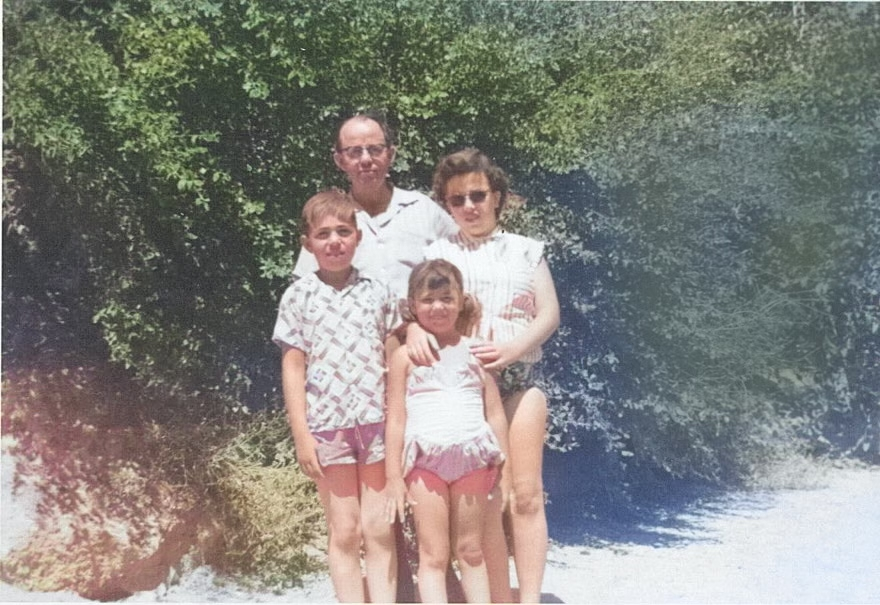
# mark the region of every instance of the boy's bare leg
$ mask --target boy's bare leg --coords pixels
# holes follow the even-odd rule
[[[361,521],[365,555],[366,580],[370,602],[385,603],[393,602],[396,596],[397,584],[397,571],[395,547],[392,528],[384,518],[385,499],[384,495],[385,479],[384,461],[376,463],[359,466],[359,474],[361,494]]]
[[[318,491],[326,516],[328,532],[328,563],[333,586],[338,602],[365,602],[365,597],[360,564],[361,526],[357,468],[355,464],[330,465],[324,468],[324,477],[317,481]]]

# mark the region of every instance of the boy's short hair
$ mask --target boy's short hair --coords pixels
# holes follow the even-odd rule
[[[339,189],[334,188],[319,192],[310,198],[303,207],[301,219],[301,231],[304,236],[308,236],[312,226],[316,224],[328,216],[332,216],[348,223],[357,228],[356,214],[358,207],[349,194]]]

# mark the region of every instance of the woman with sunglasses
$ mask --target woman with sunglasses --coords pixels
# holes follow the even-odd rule
[[[541,356],[541,346],[559,326],[559,305],[553,280],[544,256],[544,243],[529,238],[505,232],[498,227],[499,216],[507,200],[509,183],[506,174],[484,154],[476,149],[466,149],[442,158],[434,173],[433,188],[436,199],[443,202],[459,227],[459,233],[433,243],[426,250],[426,258],[443,258],[455,264],[463,274],[465,290],[475,296],[483,308],[477,335],[483,342],[471,349],[485,368],[496,374],[509,425],[510,456],[504,471],[513,479],[509,507],[520,602],[539,602],[547,553],[548,537],[542,478],[542,463],[547,414],[547,397],[536,384],[533,368]],[[503,495],[493,500],[494,514],[487,514],[483,552],[487,558],[493,602],[511,602],[506,543],[500,517],[506,500]],[[415,363],[430,364],[435,357],[427,338],[411,326],[407,340],[408,352]]]

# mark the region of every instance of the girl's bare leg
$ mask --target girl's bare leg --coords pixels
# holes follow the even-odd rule
[[[360,492],[361,498],[360,507],[362,530],[364,544],[366,577],[370,601],[378,603],[390,603],[395,601],[397,585],[397,571],[396,548],[393,533],[393,525],[388,523],[384,518],[385,499],[383,493],[385,485],[385,470],[383,462],[359,466]]]
[[[434,482],[429,479],[430,487],[424,482],[426,475],[422,475],[410,484],[410,493],[415,503],[413,510],[419,554],[419,563],[417,575],[420,601],[424,603],[448,603],[445,576],[450,557],[449,522],[449,497],[447,485],[437,477]]]
[[[488,571],[482,548],[482,535],[483,519],[487,497],[484,490],[485,480],[477,481],[480,485],[474,489],[473,481],[469,483],[467,477],[450,485],[451,527],[451,538],[461,574],[461,584],[468,603],[490,603],[490,591]]]
[[[538,389],[532,388],[524,392],[516,394],[504,402],[509,422],[509,442],[517,445],[510,452],[513,492],[510,508],[515,563],[521,603],[539,603],[540,599],[548,545],[548,530],[545,512],[542,476],[542,463],[547,414],[546,396]]]
[[[360,564],[361,533],[358,476],[356,464],[324,466],[324,477],[317,481],[318,491],[326,516],[328,531],[328,562],[331,578],[338,602],[365,602],[365,597]]]

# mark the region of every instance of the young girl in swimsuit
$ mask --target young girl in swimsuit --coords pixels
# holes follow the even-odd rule
[[[472,339],[467,336],[479,310],[474,300],[464,294],[461,274],[455,266],[441,259],[419,263],[409,277],[408,306],[414,319],[437,339],[439,360],[430,366],[414,365],[403,346],[392,355],[389,368],[386,434],[387,520],[403,515],[406,504],[412,506],[419,552],[418,585],[421,602],[447,602],[445,575],[450,555],[458,561],[462,587],[469,602],[490,602],[489,579],[481,544],[484,510],[507,453],[507,429],[505,415],[495,381],[471,353]],[[509,491],[507,477],[501,472],[502,501]]]

